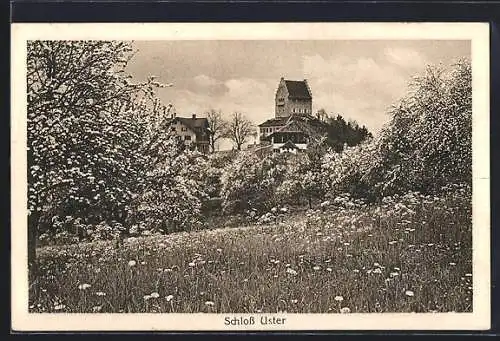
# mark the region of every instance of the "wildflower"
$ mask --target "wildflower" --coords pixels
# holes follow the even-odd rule
[[[92,312],[96,313],[101,311],[102,307],[103,306],[95,306],[93,307],[92,308]]]
[[[325,269],[329,272],[332,272],[332,268],[329,267]]]
[[[97,296],[106,296],[106,293],[101,291],[99,291],[95,293]]]
[[[359,270],[357,269],[353,269],[354,274],[355,273],[359,273]]]
[[[341,296],[335,296],[334,300],[338,302],[339,302],[343,301],[343,297]]]
[[[142,260],[141,265],[145,265],[146,263],[147,262],[143,261]]]
[[[145,301],[149,300],[151,297],[151,295],[144,295],[143,298]]]
[[[173,295],[170,295],[166,296],[166,301],[169,302],[173,299]]]
[[[160,295],[156,292],[154,292],[150,294],[151,298],[159,298]]]
[[[128,266],[130,267],[133,267],[137,264],[135,260],[131,260],[128,262]]]
[[[314,265],[313,270],[317,271],[321,269],[320,266],[315,266]]]
[[[434,243],[429,243],[426,245],[430,247],[434,246]]]
[[[466,273],[465,276],[468,277],[472,277],[472,273]]]
[[[60,310],[65,309],[66,306],[64,304],[61,304],[57,305],[53,308],[56,310]]]
[[[450,262],[449,265],[452,266],[456,266],[456,263],[452,262]]]
[[[297,271],[291,268],[287,268],[286,273],[296,276],[294,275],[297,275]]]
[[[82,284],[81,283],[78,287],[79,290],[85,290],[91,287],[91,285],[86,283]]]
[[[215,305],[216,304],[212,301],[206,301],[205,304],[206,305],[211,307]]]
[[[216,251],[220,253],[222,252],[222,249],[221,248],[217,248]]]
[[[397,242],[398,241],[395,240],[391,241],[387,244],[392,245],[393,245],[397,243]]]
[[[351,312],[350,308],[346,307],[342,307],[340,310],[341,313],[346,314],[344,313],[349,313]]]
[[[374,265],[376,267],[380,267],[380,264],[377,262],[375,262]]]
[[[398,267],[394,267],[394,270],[399,271],[400,271],[400,268]]]
[[[391,278],[394,277],[398,276],[400,274],[397,272],[391,272],[390,275]]]
[[[188,265],[191,267],[194,267],[195,265],[195,263],[194,262],[190,262]]]
[[[373,270],[373,273],[377,273],[378,274],[382,273],[381,269],[379,268],[377,268]]]
[[[298,303],[298,300],[297,299],[293,299],[292,298],[291,303],[296,304]]]
[[[410,290],[406,290],[405,293],[406,296],[412,297],[414,296],[414,292]]]
[[[348,246],[351,244],[347,242],[344,242],[343,244],[344,246]]]

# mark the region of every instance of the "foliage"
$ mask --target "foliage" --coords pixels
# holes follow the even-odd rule
[[[470,183],[472,178],[472,99],[470,62],[461,59],[451,70],[445,70],[439,67],[428,67],[425,74],[414,79],[409,92],[391,111],[391,120],[381,133],[377,143],[377,155],[372,159],[377,162],[366,175],[367,182],[372,185],[379,196],[394,193],[401,193],[407,190],[417,190],[423,192],[437,191],[443,186],[449,183]]]
[[[273,207],[276,203],[275,191],[277,186],[284,178],[286,174],[286,164],[287,156],[282,154],[276,153],[270,155],[263,158],[260,157],[252,151],[245,151],[239,153],[235,159],[225,170],[221,177],[222,188],[221,189],[221,194],[223,201],[223,207],[226,212],[237,212],[245,210],[253,210],[262,211]]]
[[[171,105],[165,106],[156,98],[155,89],[165,86],[151,77],[142,83],[133,83],[125,68],[133,53],[130,44],[125,42],[89,41],[30,41],[28,45],[28,191],[30,259],[33,259],[36,236],[41,233],[50,236],[59,233],[51,217],[60,216],[69,216],[73,219],[83,219],[84,224],[97,224],[101,222],[117,220],[121,225],[133,220],[128,217],[131,203],[139,196],[145,197],[144,191],[150,190],[151,178],[144,175],[151,170],[158,170],[158,165],[167,162],[166,156],[175,157],[168,150],[174,147],[166,142],[171,138],[165,131]],[[173,184],[177,186],[183,181],[176,179]],[[185,207],[181,212],[187,211],[190,207]],[[183,188],[175,187],[179,193]],[[68,229],[67,233],[76,233]],[[189,186],[189,178],[185,186]]]
[[[310,209],[312,206],[312,200],[323,197],[326,183],[322,173],[321,164],[321,159],[326,151],[321,143],[314,145],[310,145],[306,153],[295,156],[290,154],[286,169],[286,173],[283,177],[284,180],[280,183],[276,191],[279,202],[301,205],[302,199],[306,199]]]
[[[360,126],[355,120],[350,120],[346,121],[341,115],[332,116],[328,115],[324,109],[319,109],[315,116],[325,124],[327,136],[326,140],[324,141],[328,146],[332,148],[337,152],[341,152],[345,146],[354,146],[359,144],[368,139],[371,139],[373,136],[364,125]]]
[[[472,150],[471,139],[472,126],[471,93],[471,70],[469,61],[460,61],[449,72],[437,67],[428,67],[425,74],[415,78],[406,96],[390,111],[391,119],[377,138],[368,140],[357,146],[348,148],[341,152],[331,152],[326,154],[323,160],[324,178],[329,180],[328,185],[331,196],[346,191],[356,196],[363,196],[371,200],[381,199],[385,196],[412,190],[427,193],[440,191],[443,186],[449,183],[471,183]]]
[[[144,188],[130,206],[130,218],[131,224],[139,225],[139,231],[158,231],[166,233],[177,231],[188,230],[195,227],[199,220],[202,199],[206,196],[202,187],[203,181],[202,170],[206,169],[206,162],[202,154],[194,151],[182,150],[176,143],[176,139],[171,139],[164,142],[165,152],[161,162],[156,163],[155,167],[145,173]]]

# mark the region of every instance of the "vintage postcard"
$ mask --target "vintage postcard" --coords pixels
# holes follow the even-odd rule
[[[139,331],[416,330],[488,330],[490,321],[489,26],[485,23],[173,23],[165,24],[12,24],[11,146],[12,154],[12,330],[17,331]]]

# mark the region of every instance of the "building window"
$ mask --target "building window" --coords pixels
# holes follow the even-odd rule
[[[176,127],[174,126],[172,126],[171,129],[172,131],[176,131]]]
[[[185,138],[185,140],[189,141],[190,139],[191,141],[191,136],[190,135],[186,135]]]
[[[186,127],[182,127],[181,130],[183,131],[187,131],[187,128]]]

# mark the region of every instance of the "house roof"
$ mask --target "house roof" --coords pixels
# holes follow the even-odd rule
[[[208,128],[208,119],[206,118],[194,118],[176,117],[181,123],[187,126],[196,132],[199,128],[200,129]]]
[[[285,144],[280,147],[280,149],[301,149],[295,145],[292,141],[288,140]]]
[[[286,122],[281,128],[269,135],[265,138],[270,140],[272,136],[277,135],[281,133],[300,133],[308,136],[314,139],[318,139],[326,133],[326,125],[325,123],[310,115],[293,115],[286,118]]]
[[[308,99],[306,100],[312,99],[312,97],[308,87],[306,81],[301,81],[285,80],[285,85],[288,91],[289,97],[289,98],[294,99]]]
[[[281,126],[285,124],[289,118],[290,117],[281,117],[277,118],[273,118],[266,121],[260,124],[259,127],[268,127]]]

